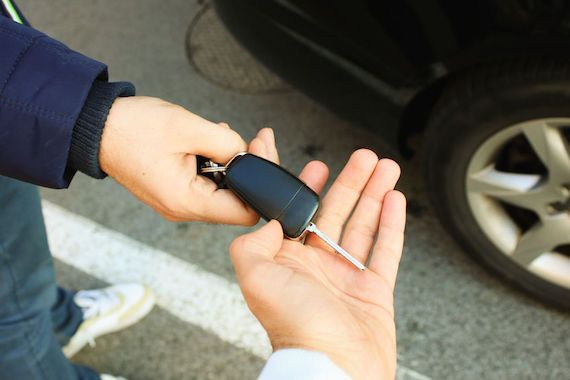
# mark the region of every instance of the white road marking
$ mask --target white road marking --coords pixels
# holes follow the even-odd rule
[[[223,340],[263,358],[267,358],[272,351],[265,332],[259,323],[251,314],[242,296],[238,285],[167,253],[143,244],[102,226],[88,219],[70,212],[48,201],[43,200],[42,204],[50,246],[54,257],[93,276],[110,283],[133,282],[144,282],[153,289],[156,295],[158,305],[184,321],[200,327],[216,335]],[[424,380],[428,378],[412,370],[399,365],[397,380]]]

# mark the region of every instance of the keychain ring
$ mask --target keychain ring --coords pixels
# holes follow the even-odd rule
[[[213,173],[224,172],[228,169],[227,168],[226,166],[212,166],[210,167],[206,167],[200,168],[200,172],[201,174],[208,173]]]

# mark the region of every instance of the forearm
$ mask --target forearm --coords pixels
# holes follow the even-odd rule
[[[114,99],[118,96],[134,95],[134,88],[129,84],[107,84],[107,69],[105,65],[71,50],[57,41],[31,28],[18,24],[0,16],[0,45],[2,49],[0,60],[0,174],[47,187],[59,188],[67,187],[76,171],[80,170],[96,177],[105,176],[98,168],[97,159],[100,137],[106,116]]]

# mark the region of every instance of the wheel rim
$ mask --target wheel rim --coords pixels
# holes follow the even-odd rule
[[[479,226],[492,243],[504,254],[518,265],[551,283],[570,290],[570,153],[568,141],[570,118],[548,118],[528,121],[511,126],[489,137],[475,152],[469,162],[466,177],[466,193],[469,206]]]

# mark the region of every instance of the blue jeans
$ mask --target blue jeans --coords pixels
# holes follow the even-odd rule
[[[56,286],[53,262],[48,246],[38,192],[34,186],[0,176],[0,380],[36,380],[99,379],[99,375],[88,368],[72,364],[64,355],[61,348],[76,331],[82,320],[82,312],[73,301],[73,293]]]

